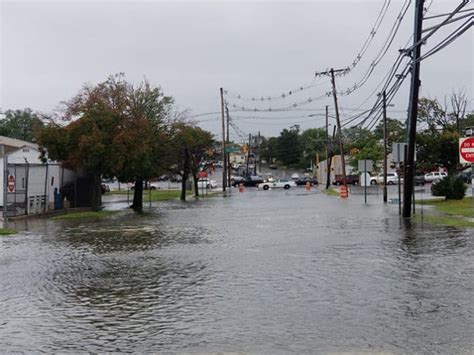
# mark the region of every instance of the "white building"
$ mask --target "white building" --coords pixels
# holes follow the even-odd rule
[[[0,199],[0,204],[4,211],[4,216],[8,217],[21,215],[38,214],[54,209],[55,205],[55,195],[59,194],[61,187],[68,183],[74,182],[76,178],[76,174],[72,171],[63,168],[59,163],[51,161],[43,163],[40,158],[40,152],[38,146],[32,143],[6,137],[0,136],[0,170],[3,172],[0,175],[0,184],[1,188]]]

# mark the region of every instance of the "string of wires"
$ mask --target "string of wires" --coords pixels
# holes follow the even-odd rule
[[[376,56],[372,61],[367,70],[359,80],[353,86],[339,92],[340,95],[349,95],[358,89],[364,86],[373,73],[375,69],[385,56],[388,51],[393,43],[403,20],[411,4],[411,0],[405,0],[405,1],[388,35]]]
[[[279,95],[261,96],[244,96],[240,94],[234,93],[228,90],[224,90],[226,97],[239,100],[246,102],[260,102],[276,100],[289,98],[293,95],[301,92],[325,84],[323,83],[315,83],[315,77],[309,84],[308,84],[297,87],[288,91],[286,91]],[[349,72],[355,68],[364,56],[379,30],[387,13],[391,0],[385,0],[379,11],[378,15],[366,39],[357,54],[352,61],[351,65],[347,67],[345,73]]]

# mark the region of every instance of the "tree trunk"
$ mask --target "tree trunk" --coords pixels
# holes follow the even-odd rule
[[[102,203],[101,198],[102,194],[101,185],[101,180],[100,175],[92,175],[92,182],[91,203],[91,209],[94,211],[98,211],[101,209]],[[77,205],[77,200],[76,203]]]
[[[181,195],[180,198],[183,201],[187,200],[186,199],[186,191],[187,175],[185,174],[183,174],[182,181]]]
[[[187,200],[186,199],[186,184],[188,179],[190,167],[189,161],[190,159],[189,151],[186,146],[184,149],[184,156],[182,182],[181,197],[179,198],[183,201]]]
[[[198,179],[197,175],[193,175],[193,181],[194,185],[195,197],[198,197],[199,196]]]
[[[134,190],[133,203],[131,207],[134,211],[138,213],[142,213],[143,209],[143,180],[144,179],[140,178],[135,180]]]

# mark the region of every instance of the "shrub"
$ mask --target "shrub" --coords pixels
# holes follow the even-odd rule
[[[452,176],[448,176],[440,181],[433,184],[431,189],[434,196],[445,196],[447,200],[451,199],[458,200],[462,200],[466,193],[467,187],[461,178]]]

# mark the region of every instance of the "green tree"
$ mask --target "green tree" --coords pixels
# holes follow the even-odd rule
[[[387,147],[390,152],[393,143],[401,142],[405,142],[405,125],[400,121],[396,119],[387,118]],[[383,131],[384,125],[382,120],[376,127],[373,132],[375,136],[379,140],[383,140]]]
[[[261,139],[260,152],[262,159],[266,160],[267,162],[272,163],[276,157],[277,148],[277,144],[278,140],[277,137],[272,137],[268,138],[262,137]]]
[[[5,118],[0,121],[0,135],[30,142],[35,142],[36,140],[34,132],[38,129],[43,126],[43,123],[38,115],[29,108],[21,110],[7,110],[5,113]]]
[[[421,98],[418,103],[418,122],[427,124],[425,128],[432,132],[436,132],[440,128],[445,128],[448,123],[446,120],[446,113],[441,106],[439,102],[435,99]],[[419,125],[422,129],[423,129],[423,125]]]
[[[300,162],[302,154],[302,148],[300,142],[299,130],[299,126],[295,125],[289,129],[285,129],[281,132],[279,137],[277,138],[276,151],[276,158],[284,164],[288,166],[296,165]]]
[[[319,128],[311,128],[313,129],[308,129],[303,132],[300,137],[300,140],[303,152],[303,159],[302,164],[307,165],[309,160],[314,161],[316,154],[326,157],[326,147],[327,143],[326,138],[326,130]]]
[[[51,158],[57,160],[74,169],[83,169],[94,183],[92,209],[100,209],[100,176],[116,176],[122,181],[135,181],[134,197],[132,208],[141,213],[143,206],[143,181],[159,174],[158,170],[163,136],[173,100],[162,93],[161,89],[153,87],[146,81],[136,87],[125,81],[124,74],[118,74],[95,86],[85,85],[78,94],[66,103],[65,118],[74,121],[64,128],[53,124],[40,131],[39,142]]]
[[[459,159],[458,144],[459,135],[455,131],[447,130],[439,132],[431,132],[429,129],[424,132],[418,133],[416,138],[417,144],[417,167],[423,171],[429,171],[441,167],[447,168],[450,173],[456,171]]]
[[[38,142],[44,158],[48,158],[59,161],[67,168],[74,170],[82,170],[90,179],[92,183],[91,196],[91,208],[96,211],[100,209],[101,205],[101,189],[100,187],[102,175],[111,175],[114,168],[114,148],[112,144],[114,132],[120,121],[120,117],[106,113],[96,113],[92,115],[86,115],[64,127],[53,123],[39,130],[38,135]]]

